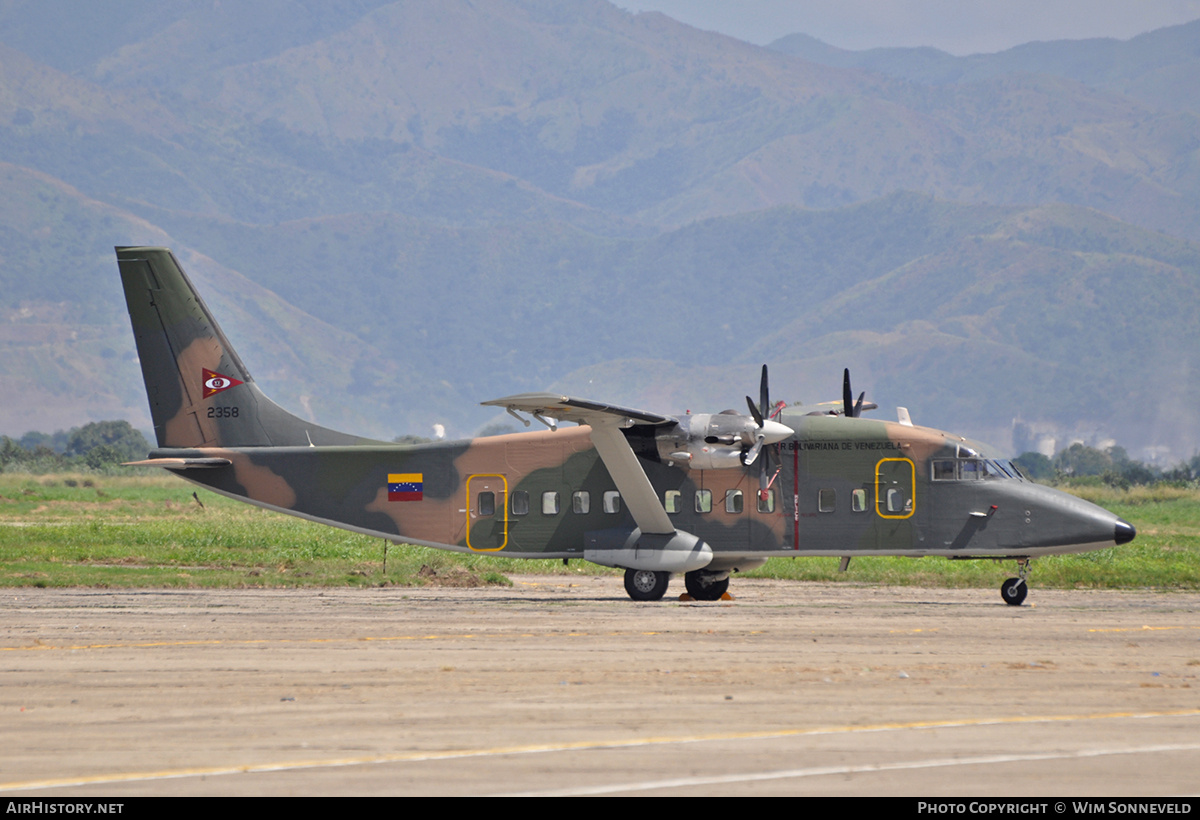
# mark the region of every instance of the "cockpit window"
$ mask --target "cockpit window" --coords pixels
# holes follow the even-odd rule
[[[932,478],[936,481],[952,481],[956,479],[957,461],[954,459],[936,459],[932,461]]]
[[[931,461],[931,474],[934,481],[969,481],[993,479],[1019,479],[1023,477],[1011,462],[974,457],[953,459],[935,459]]]
[[[997,462],[1011,477],[1021,480],[1026,480],[1024,475],[1012,461],[1004,460],[998,460]]]
[[[978,480],[983,478],[984,474],[984,463],[976,459],[964,459],[959,461],[959,476],[960,480]]]

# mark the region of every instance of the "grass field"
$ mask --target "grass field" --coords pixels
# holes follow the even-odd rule
[[[251,507],[196,488],[170,475],[134,476],[0,474],[0,586],[229,587],[351,586],[435,584],[456,585],[507,584],[506,572],[590,574],[617,572],[584,562],[526,561],[445,552],[421,547],[388,546],[382,541]],[[1030,578],[1033,587],[1200,589],[1200,490],[1161,486],[1123,491],[1100,487],[1078,488],[1075,492],[1132,522],[1139,532],[1132,544],[1084,554],[1037,559]],[[1015,573],[1013,562],[856,557],[847,573],[838,573],[836,558],[774,559],[749,577],[957,587],[993,587]]]

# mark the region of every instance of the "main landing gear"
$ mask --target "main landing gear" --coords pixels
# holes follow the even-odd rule
[[[685,573],[685,584],[688,594],[697,601],[714,601],[721,600],[722,596],[727,592],[729,584],[729,577],[727,573],[723,575],[699,570]]]
[[[659,571],[626,569],[624,579],[625,588],[630,597],[636,601],[657,601],[664,597],[670,578],[670,573]],[[719,601],[729,588],[729,577],[727,573],[712,573],[698,570],[686,573],[684,579],[688,594],[697,601]]]
[[[1022,559],[1018,561],[1019,573],[1018,577],[1006,579],[1001,586],[1001,595],[1006,604],[1017,606],[1021,605],[1027,597],[1028,589],[1026,580],[1030,563],[1029,559]]]
[[[624,578],[625,588],[630,598],[636,601],[656,601],[662,599],[667,589],[671,573],[660,571],[627,569]]]

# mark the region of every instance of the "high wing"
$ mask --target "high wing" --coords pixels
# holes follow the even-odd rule
[[[843,400],[837,400],[810,404],[795,405],[792,409],[807,415],[831,415],[836,416],[845,415],[844,404]],[[861,406],[862,411],[878,409],[878,405],[871,401],[865,401]]]
[[[628,427],[638,424],[663,425],[678,423],[676,418],[640,410],[552,393],[525,393],[482,402],[483,406],[497,406],[512,410],[545,415],[593,427],[593,422],[606,423],[606,419]]]
[[[659,414],[550,393],[527,393],[483,402],[485,406],[501,406],[514,415],[519,411],[528,413],[548,424],[546,417],[569,421],[590,427],[590,438],[642,533],[654,535],[672,535],[675,528],[631,447],[621,431],[635,425],[665,426],[678,424],[677,419]]]

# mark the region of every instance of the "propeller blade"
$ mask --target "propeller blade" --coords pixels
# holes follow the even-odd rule
[[[760,433],[755,443],[745,456],[743,463],[747,466],[752,465],[757,458],[761,451],[764,443],[764,438]]]
[[[856,418],[860,417],[864,404],[865,391],[861,392],[856,402],[853,401],[849,370],[844,368],[843,387],[843,415],[850,418]]]
[[[770,407],[769,395],[768,372],[767,366],[764,362],[760,382],[760,395],[759,412],[756,416],[759,420],[760,427],[761,425],[761,419],[767,415]]]
[[[768,366],[764,363],[762,370],[760,382],[760,402],[759,407],[760,427],[765,435],[765,430],[761,418],[771,417],[778,418],[781,410],[786,404],[782,401],[773,407],[770,400]],[[770,486],[774,479],[771,475],[772,461],[772,455],[778,460],[777,445],[778,439],[767,448],[767,454],[760,465],[759,478],[759,499],[764,499]]]
[[[752,416],[754,418],[755,422],[760,429],[763,425],[764,418],[762,414],[754,404],[752,399],[747,395],[746,400]]]
[[[772,453],[775,448],[767,448],[767,454],[760,469],[759,478],[759,497],[764,498],[771,481],[769,474],[771,469]]]

